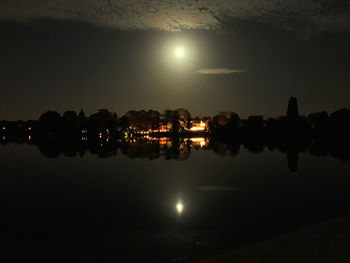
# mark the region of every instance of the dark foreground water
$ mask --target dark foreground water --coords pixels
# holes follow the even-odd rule
[[[206,148],[206,141],[199,140],[190,145],[180,147],[176,154],[162,151],[162,146],[157,143],[155,152],[136,143],[114,150],[106,156],[97,155],[95,151],[85,151],[80,154],[75,153],[57,154],[53,156],[33,145],[23,144],[0,145],[1,174],[0,179],[0,202],[1,254],[2,262],[27,262],[31,260],[42,262],[190,262],[211,257],[229,250],[301,228],[349,212],[350,208],[350,162],[335,158],[329,154],[319,158],[307,151],[296,154],[267,149],[255,154],[240,146],[234,152],[224,144],[217,145],[215,152]]]

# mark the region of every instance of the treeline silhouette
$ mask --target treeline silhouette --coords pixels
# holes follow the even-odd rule
[[[111,136],[117,136],[121,134],[123,130],[127,130],[128,124],[126,117],[118,118],[117,113],[112,113],[104,109],[87,117],[86,117],[82,109],[78,115],[75,111],[67,111],[61,116],[57,111],[48,111],[42,114],[38,120],[22,121],[4,121],[0,122],[0,128],[1,126],[3,136],[10,136],[29,135],[39,136],[43,138],[58,138],[60,137],[74,139],[79,139],[87,136],[91,139],[100,135],[101,134]]]
[[[324,111],[312,113],[305,117],[299,115],[297,100],[295,97],[291,97],[288,104],[286,116],[282,116],[277,118],[269,118],[266,120],[261,116],[251,116],[246,119],[240,119],[237,113],[227,112],[219,114],[213,117],[209,124],[209,129],[212,135],[218,137],[232,137],[232,135],[241,135],[241,136],[253,134],[256,136],[277,136],[300,137],[325,137],[338,136],[347,137],[350,130],[350,110],[346,109],[342,109],[329,114]]]
[[[250,116],[246,119],[241,119],[237,113],[231,112],[222,112],[212,117],[192,117],[187,109],[165,110],[163,114],[153,110],[145,111],[129,111],[123,116],[119,118],[117,114],[103,109],[87,117],[81,109],[79,114],[73,111],[67,111],[61,116],[57,111],[48,111],[42,114],[38,120],[24,121],[0,121],[1,136],[35,134],[42,137],[66,137],[79,139],[83,136],[92,139],[103,136],[116,137],[130,137],[145,132],[155,137],[191,137],[200,134],[225,139],[238,136],[259,136],[263,137],[276,136],[301,137],[346,137],[350,130],[350,110],[342,109],[329,114],[324,111],[312,113],[307,116],[300,116],[296,97],[291,97],[288,104],[286,116],[264,119],[262,115]],[[203,123],[203,130],[195,130],[191,127]]]

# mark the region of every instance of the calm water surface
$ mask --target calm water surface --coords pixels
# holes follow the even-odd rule
[[[307,152],[299,154],[297,172],[291,172],[287,160],[287,155],[277,150],[271,151],[265,148],[263,152],[254,154],[241,147],[237,156],[218,154],[200,147],[192,148],[190,156],[168,160],[167,155],[162,153],[156,159],[132,158],[138,156],[122,154],[120,148],[113,157],[101,158],[87,151],[83,156],[67,157],[61,154],[56,158],[46,158],[35,145],[6,144],[0,146],[1,171],[0,186],[1,218],[0,217],[2,255],[6,260],[19,261],[31,259],[44,262],[80,261],[91,262],[103,261],[142,262],[190,262],[211,257],[234,248],[262,240],[337,216],[348,213],[350,206],[350,162],[337,159],[330,156],[318,157]]]

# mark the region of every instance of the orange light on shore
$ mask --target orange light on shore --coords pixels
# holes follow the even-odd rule
[[[201,137],[197,138],[191,138],[189,139],[193,142],[200,142],[205,141],[205,139]]]
[[[190,131],[197,132],[206,130],[205,129],[206,125],[202,120],[199,124],[198,126],[198,124],[190,128]]]
[[[192,131],[203,131],[206,129],[202,127],[193,127],[189,130]]]

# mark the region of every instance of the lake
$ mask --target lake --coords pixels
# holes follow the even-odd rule
[[[136,140],[115,146],[106,143],[84,147],[80,144],[58,142],[37,144],[25,143],[4,143],[0,146],[1,174],[0,179],[1,215],[0,219],[2,255],[6,261],[27,261],[34,258],[37,262],[60,262],[64,261],[99,262],[119,261],[124,262],[191,262],[212,257],[230,250],[286,233],[348,213],[350,206],[350,164],[347,153],[341,155],[329,152],[315,153],[312,146],[302,151],[292,148],[285,151],[263,145],[252,149],[242,144],[211,143],[209,138],[194,138],[173,142],[166,139],[152,140]]]

